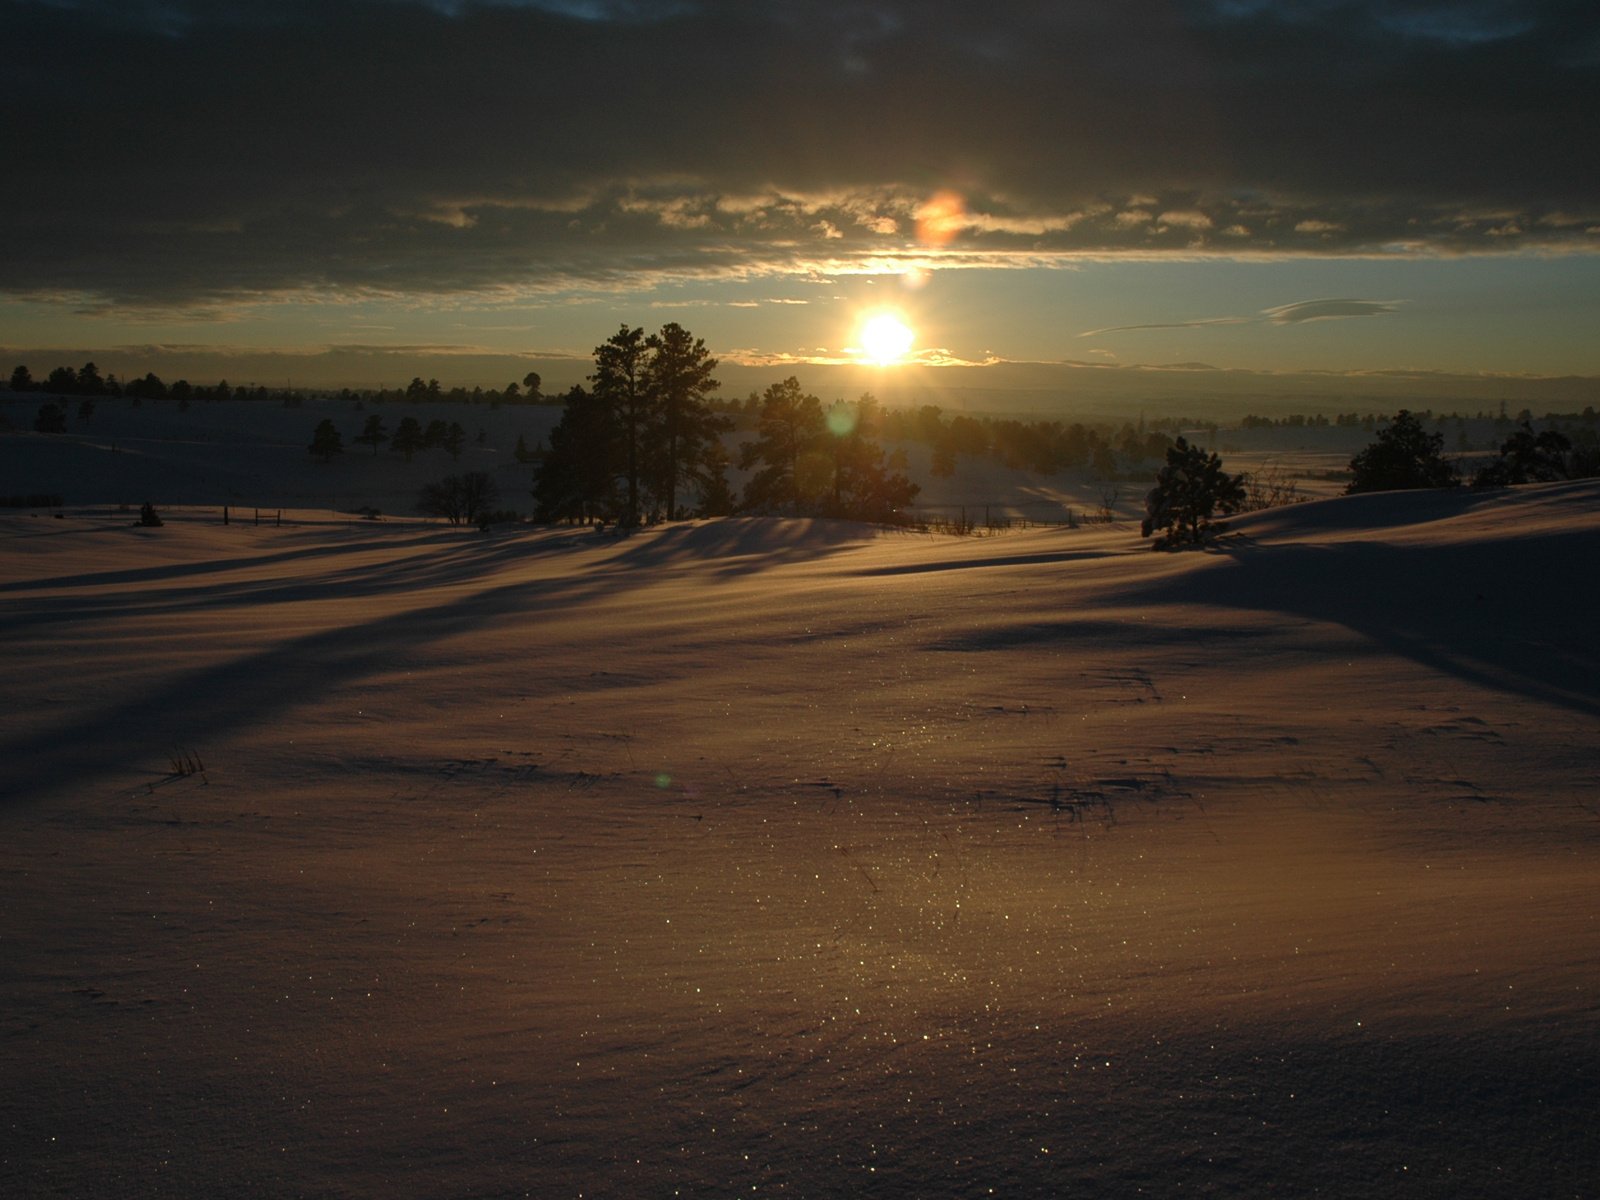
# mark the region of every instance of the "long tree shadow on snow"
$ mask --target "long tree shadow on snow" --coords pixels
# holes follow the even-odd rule
[[[877,527],[848,522],[781,518],[739,518],[642,532],[630,538],[607,537],[587,530],[540,529],[532,533],[485,538],[455,529],[399,542],[372,537],[205,562],[166,564],[0,585],[0,593],[10,590],[69,593],[0,602],[0,629],[12,637],[33,628],[84,619],[211,611],[234,607],[361,598],[477,582],[503,571],[575,551],[592,552],[580,566],[586,591],[616,593],[655,581],[663,571],[692,569],[714,578],[746,574],[835,554],[877,536]],[[268,567],[283,567],[286,578],[215,579],[231,571],[258,571]],[[400,550],[388,561],[354,564],[345,561],[351,553]],[[328,561],[331,570],[308,576],[293,569],[313,561]],[[190,586],[158,586],[167,580],[196,579]]]
[[[623,543],[624,549],[606,561],[606,568],[625,572],[648,571],[691,566],[719,577],[753,573],[792,563],[816,561],[870,541],[885,532],[882,527],[851,521],[807,518],[734,517],[649,531]]]
[[[575,536],[536,539],[514,538],[487,541],[456,530],[455,535],[406,543],[396,557],[372,563],[349,563],[343,554],[267,555],[259,559],[228,559],[215,573],[283,566],[291,571],[283,578],[214,579],[183,586],[152,586],[147,579],[133,579],[114,591],[108,582],[81,592],[0,600],[0,632],[13,637],[32,628],[59,625],[77,620],[134,618],[147,615],[215,612],[244,607],[263,607],[311,601],[345,601],[482,582],[508,570],[538,562],[569,548]],[[311,574],[291,570],[313,560],[327,562],[328,570]],[[394,544],[367,542],[344,550],[395,549]],[[164,578],[200,577],[203,571],[169,572]],[[96,579],[128,573],[108,572]]]
[[[664,569],[700,564],[712,575],[743,573],[836,552],[873,535],[870,527],[831,522],[805,523],[750,521],[670,529],[624,545],[621,552],[565,574],[493,583],[482,555],[453,558],[443,574],[411,575],[412,585],[477,582],[485,586],[447,600],[278,642],[241,657],[175,676],[140,694],[111,702],[93,712],[29,736],[0,740],[0,794],[20,798],[43,782],[56,789],[90,781],[112,771],[134,771],[160,757],[164,748],[259,726],[311,696],[319,696],[424,658],[431,645],[500,620],[540,611],[569,611],[589,601],[652,583]],[[320,599],[326,580],[311,586],[292,581],[284,586],[296,599]],[[515,542],[481,550],[503,567],[517,561]],[[224,602],[214,594],[190,597],[197,609]],[[245,592],[232,597],[238,603],[260,604],[261,595]],[[379,591],[390,592],[400,585],[392,578]]]

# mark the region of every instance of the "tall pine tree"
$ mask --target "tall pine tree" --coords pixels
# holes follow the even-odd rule
[[[625,524],[632,526],[640,523],[643,469],[651,412],[651,399],[645,377],[647,350],[644,330],[623,324],[618,332],[595,350],[595,372],[589,377],[592,384],[592,399],[612,414],[620,441],[621,458],[620,467],[625,488],[623,518]]]
[[[649,356],[644,370],[651,411],[652,476],[660,499],[665,502],[667,520],[677,519],[679,489],[690,480],[700,484],[703,492],[707,478],[707,451],[720,433],[731,427],[731,422],[710,410],[707,400],[721,384],[712,376],[718,361],[710,356],[704,343],[676,323],[669,323],[647,341]]]

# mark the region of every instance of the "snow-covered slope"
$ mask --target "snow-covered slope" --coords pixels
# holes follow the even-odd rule
[[[295,515],[281,528],[178,515],[149,531],[110,511],[0,518],[0,677],[9,717],[0,738],[0,1046],[0,1189],[8,1195],[1115,1195],[1175,1193],[1489,1196],[1586,1194],[1600,1170],[1595,1138],[1600,934],[1590,903],[1600,863],[1600,659],[1592,613],[1600,565],[1600,485],[1584,483],[1501,491],[1360,496],[1256,514],[1208,553],[1152,554],[1126,525],[957,539],[835,523],[740,520],[666,526],[622,540],[569,530],[475,532]]]

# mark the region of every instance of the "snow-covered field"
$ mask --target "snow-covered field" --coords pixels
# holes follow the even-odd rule
[[[1333,499],[1247,517],[1215,552],[1153,555],[1127,523],[955,539],[824,522],[729,520],[657,527],[621,541],[566,529],[474,531],[293,512],[283,526],[220,525],[211,509],[140,530],[112,508],[0,518],[0,1196],[1341,1196],[1592,1197],[1600,1183],[1600,624],[1600,483]]]

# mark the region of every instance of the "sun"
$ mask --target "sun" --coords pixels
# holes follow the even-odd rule
[[[862,350],[866,358],[879,365],[889,365],[902,361],[915,341],[915,333],[896,312],[879,312],[866,319],[861,328],[860,335]]]

